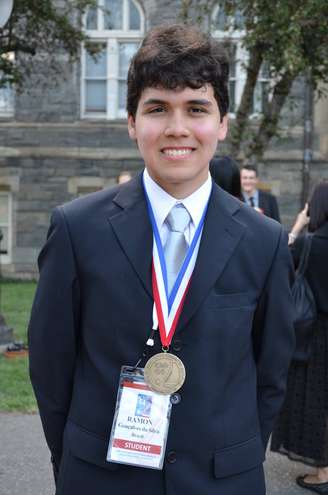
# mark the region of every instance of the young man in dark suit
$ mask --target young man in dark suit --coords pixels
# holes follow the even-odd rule
[[[208,165],[219,142],[226,137],[228,104],[228,64],[220,44],[191,26],[174,25],[155,28],[147,35],[129,68],[127,105],[129,135],[136,142],[145,163],[145,171],[126,184],[81,198],[54,210],[46,243],[39,256],[40,279],[29,325],[30,371],[46,437],[58,474],[57,495],[86,495],[131,494],[138,486],[144,495],[265,495],[265,484],[262,464],[273,422],[283,400],[287,371],[294,344],[292,305],[290,291],[292,272],[286,236],[280,225],[255,212],[211,182]],[[163,456],[157,470],[145,467],[152,445],[136,439],[127,442],[115,437],[117,428],[150,423],[149,412],[156,401],[166,401],[164,412],[159,409],[157,420],[165,423],[171,403],[169,428],[155,454]],[[122,393],[131,381],[120,381],[122,366],[130,366],[138,376],[131,394],[143,389],[135,403]],[[117,423],[115,414],[132,407],[134,412],[121,424]],[[187,221],[177,227],[177,215]],[[113,458],[114,449],[122,461]]]
[[[258,175],[257,168],[252,165],[245,165],[241,170],[241,184],[244,201],[250,206],[259,212],[264,214],[269,217],[280,222],[280,215],[276,197],[270,193],[257,189],[258,179]]]

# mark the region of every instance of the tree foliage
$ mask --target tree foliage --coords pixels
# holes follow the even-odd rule
[[[96,5],[96,0],[14,0],[14,6],[12,14],[6,25],[0,29],[0,87],[8,84],[14,84],[19,89],[23,84],[25,77],[30,75],[37,60],[46,60],[48,69],[55,74],[61,69],[58,60],[62,54],[66,54],[71,62],[75,61],[79,54],[81,42],[88,40],[82,29],[81,20],[88,8]]]
[[[237,18],[236,13],[241,14],[244,22],[244,33],[242,44],[247,49],[249,57],[245,64],[246,80],[240,104],[236,114],[235,124],[232,129],[232,152],[236,157],[242,150],[246,160],[253,158],[257,159],[261,158],[271,138],[277,134],[279,119],[281,112],[295,80],[302,75],[310,74],[313,87],[317,88],[320,83],[328,83],[328,0],[277,0],[273,3],[268,0],[230,0],[210,1],[202,0],[200,7],[204,16],[204,12],[210,13],[217,3],[223,8],[228,20]],[[267,63],[270,68],[270,75],[272,82],[269,100],[259,121],[255,132],[250,140],[245,144],[247,132],[249,128],[249,118],[252,111],[252,104],[255,87],[263,63]],[[181,12],[184,20],[188,22],[188,14],[195,6],[192,0],[181,2],[184,8]],[[234,26],[234,20],[227,22],[226,29],[233,33]]]

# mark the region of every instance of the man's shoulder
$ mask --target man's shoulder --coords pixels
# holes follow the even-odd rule
[[[280,223],[248,206],[248,205],[239,201],[239,207],[234,216],[235,220],[241,224],[244,228],[243,244],[246,249],[251,251],[259,259],[263,257],[266,258],[270,258],[274,253],[276,248],[279,244],[282,236],[284,235],[283,228]]]
[[[241,209],[240,215],[243,220],[249,229],[250,228],[252,230],[275,234],[281,231],[281,225],[276,221],[269,217],[265,215],[260,213],[247,205],[242,204]]]
[[[260,213],[251,207],[246,203],[232,196],[221,189],[220,193],[227,212],[231,213],[233,219],[241,224],[245,229],[246,235],[246,239],[250,242],[254,241],[263,245],[270,244],[280,237],[282,228],[278,222]]]
[[[270,201],[276,201],[276,199],[275,195],[270,192],[261,190],[257,190],[259,191],[259,197],[266,199]]]

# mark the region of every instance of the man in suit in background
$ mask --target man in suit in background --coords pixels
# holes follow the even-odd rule
[[[258,181],[258,172],[256,167],[252,165],[245,165],[241,170],[241,184],[243,196],[246,203],[253,208],[263,214],[280,222],[279,210],[276,197],[270,193],[257,189]]]
[[[145,170],[126,184],[85,196],[55,209],[46,242],[39,256],[40,277],[29,326],[30,372],[46,437],[58,476],[57,495],[129,495],[139,489],[144,495],[265,495],[263,462],[274,419],[283,401],[288,367],[294,344],[293,317],[290,287],[292,272],[286,234],[280,225],[258,214],[211,182],[208,164],[227,132],[229,70],[226,56],[218,42],[190,25],[158,26],[149,32],[131,63],[128,76],[127,110],[129,135],[137,144],[145,164]],[[127,443],[118,442],[128,459],[126,463],[117,463],[107,454],[115,414],[122,366],[139,367],[139,379],[146,361],[143,354],[152,337],[155,344],[147,350],[151,358],[169,353],[169,359],[184,364],[185,375],[175,392],[151,396],[152,401],[166,400],[172,407],[167,439],[156,452],[165,455],[162,469],[131,466],[132,461],[149,459],[143,449],[152,446],[139,440],[143,433]],[[158,297],[162,302],[174,300],[169,315],[175,314],[167,344],[163,344],[167,311],[158,311]],[[136,406],[121,395],[124,409],[133,407],[128,426],[140,423],[140,407],[148,397],[141,397]],[[180,273],[186,289],[174,293],[171,283],[179,284]],[[167,410],[158,407],[159,423],[167,420]],[[158,292],[156,282],[161,276],[166,291]],[[173,375],[160,374],[166,384]],[[165,251],[159,264],[155,253]],[[183,266],[181,257],[182,248],[186,250]]]

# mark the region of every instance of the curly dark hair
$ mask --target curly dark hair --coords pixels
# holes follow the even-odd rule
[[[128,115],[135,117],[139,100],[143,91],[150,87],[158,87],[172,90],[187,87],[198,89],[207,84],[212,84],[215,98],[218,104],[221,119],[227,114],[229,105],[228,87],[229,71],[228,59],[222,45],[216,41],[209,35],[204,33],[194,26],[179,24],[173,25],[163,25],[152,29],[145,37],[139,49],[132,59],[128,73],[127,108]]]

